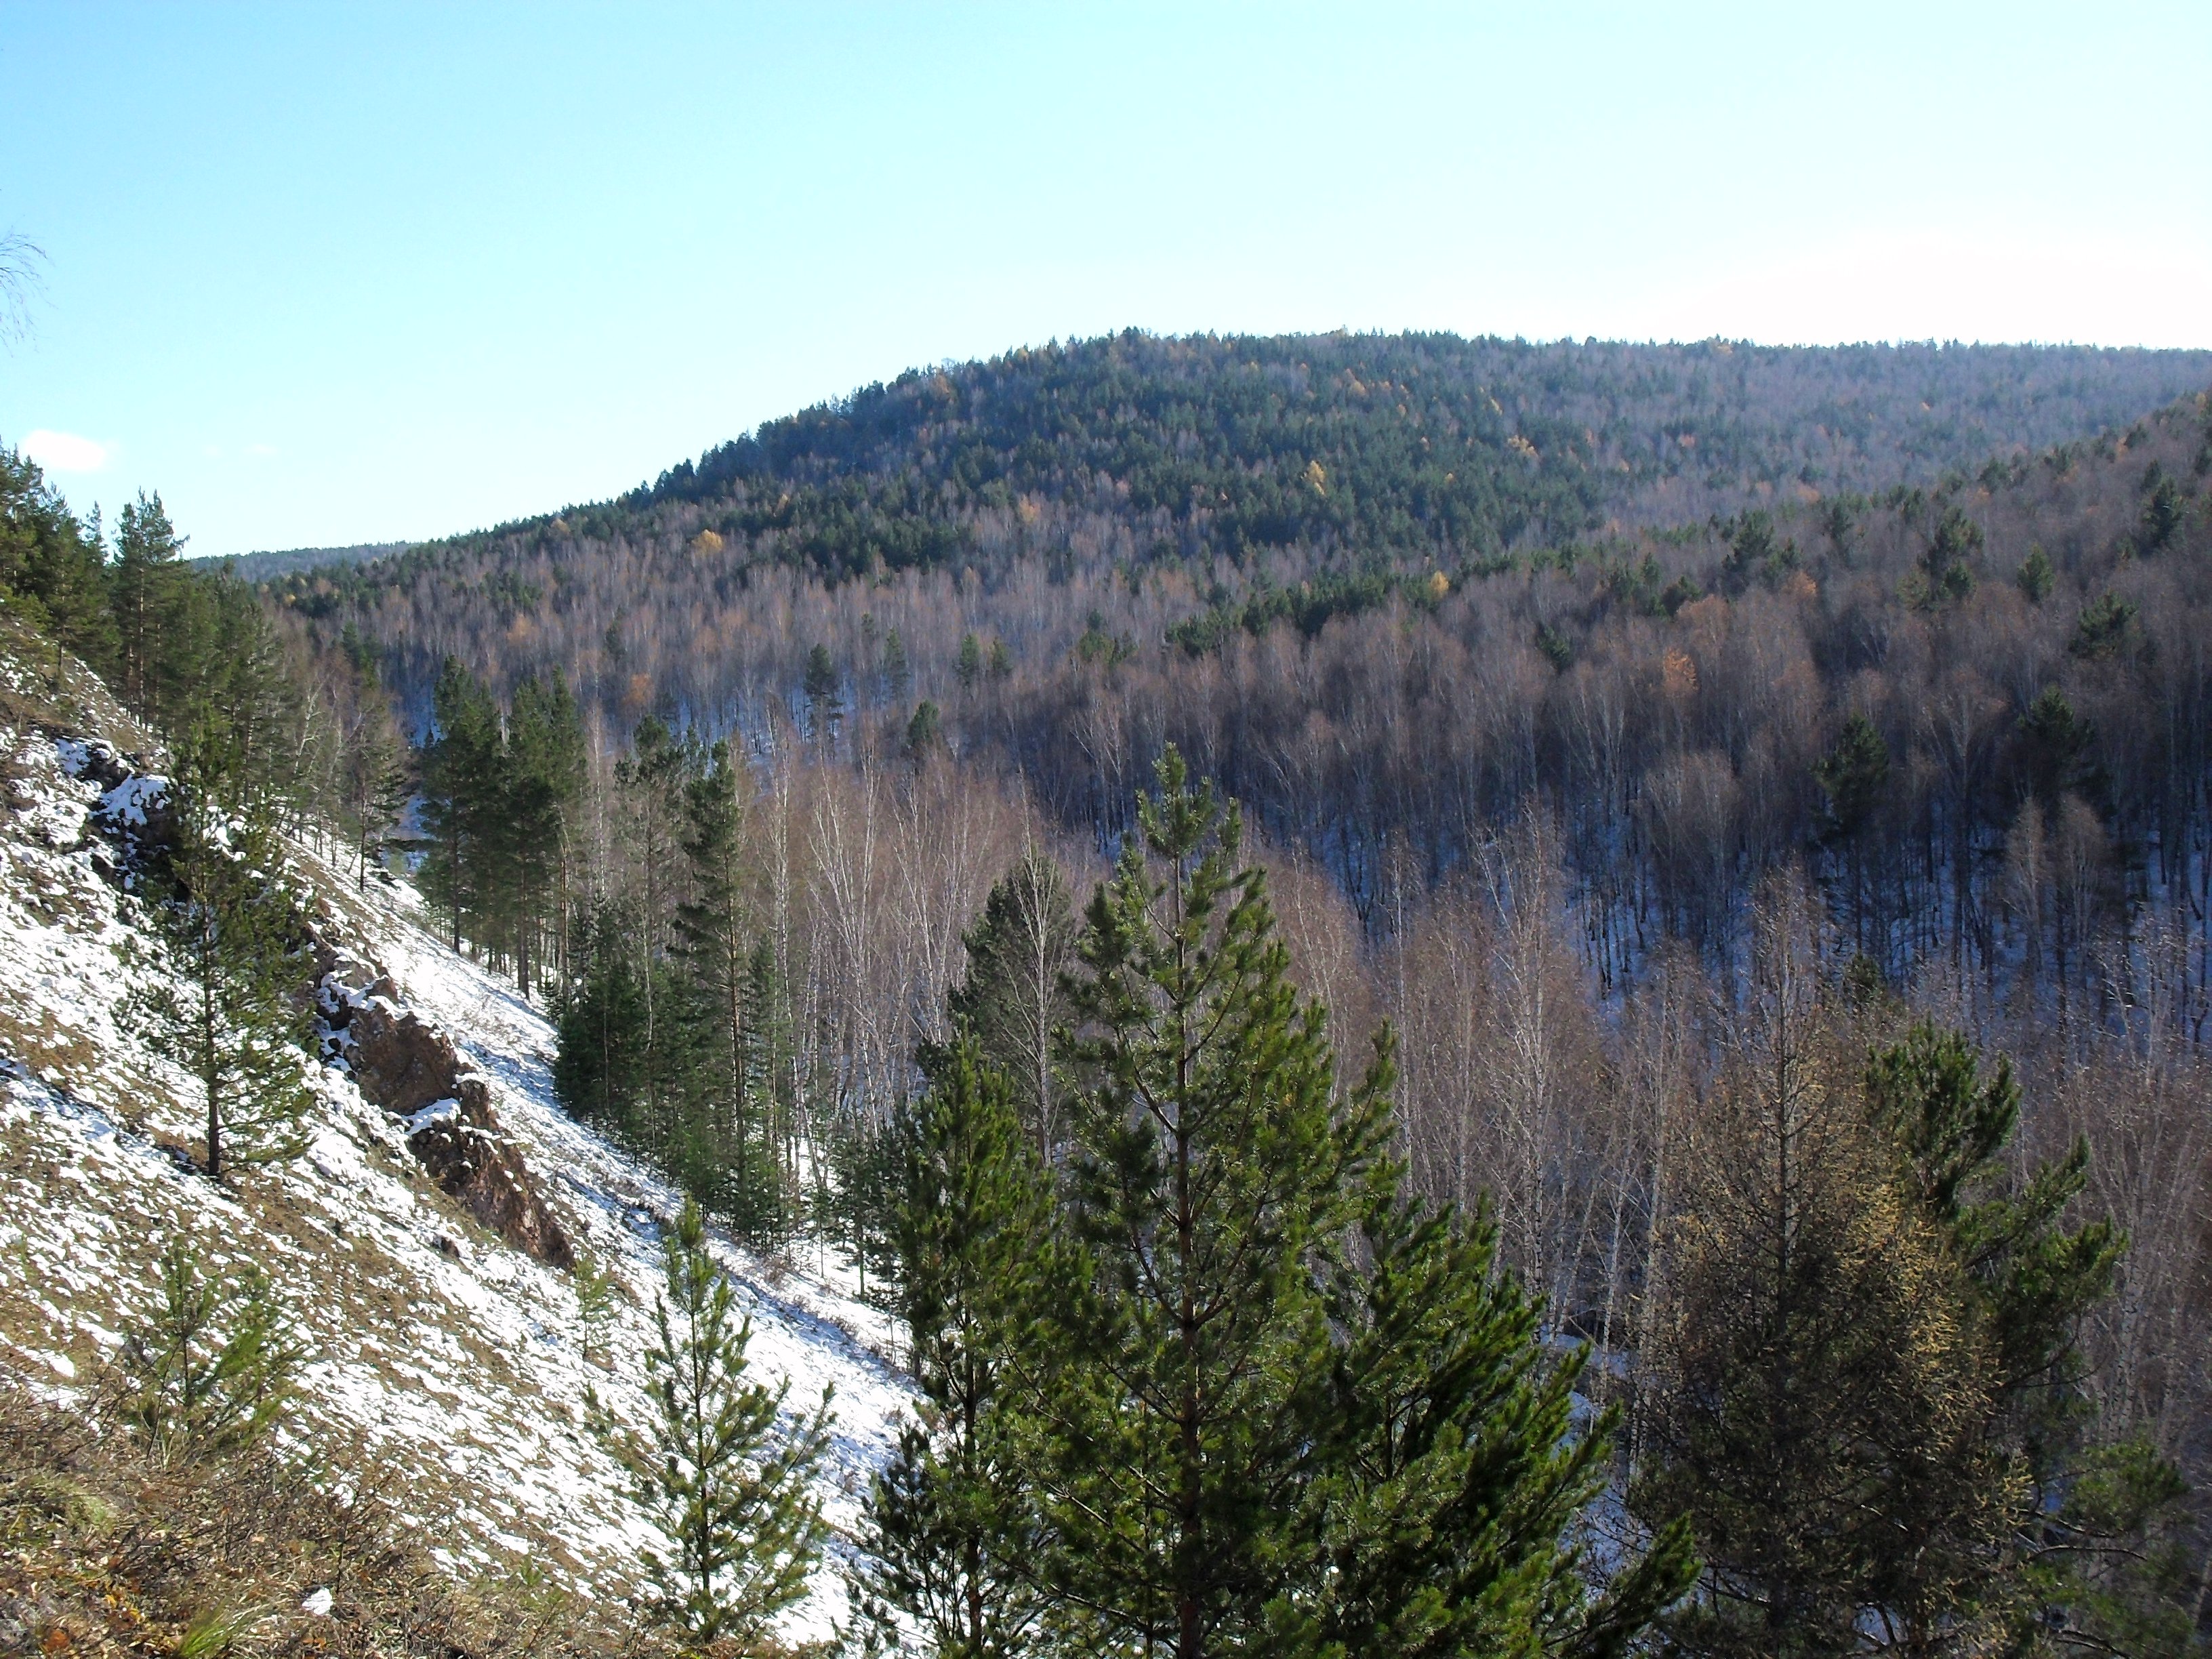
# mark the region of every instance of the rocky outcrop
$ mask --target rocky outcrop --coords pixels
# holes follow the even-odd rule
[[[434,1102],[454,1098],[460,1066],[452,1041],[411,1011],[398,1006],[398,989],[388,978],[379,978],[360,994],[325,1006],[325,1022],[347,1036],[343,1055],[364,1097],[397,1116],[411,1117]]]
[[[519,1155],[498,1133],[487,1082],[478,1074],[465,1074],[457,1080],[457,1094],[416,1112],[409,1121],[409,1144],[439,1187],[457,1199],[479,1222],[537,1259],[565,1270],[574,1267],[573,1249],[538,1191]]]
[[[501,1132],[488,1080],[467,1069],[450,1037],[405,1006],[398,986],[337,944],[328,905],[313,899],[300,921],[300,944],[313,954],[315,1011],[322,1024],[325,1061],[349,1069],[364,1098],[406,1122],[408,1143],[434,1183],[486,1227],[538,1260],[564,1269],[574,1267],[574,1251],[518,1152]],[[152,771],[147,756],[123,751],[106,741],[57,738],[56,750],[64,771],[101,792],[84,821],[83,837],[101,877],[120,888],[165,867],[177,837],[176,802],[168,780]]]
[[[166,875],[178,833],[176,801],[168,780],[153,769],[153,761],[143,753],[121,751],[106,741],[58,738],[55,747],[66,772],[100,790],[102,797],[86,818],[84,844],[93,849],[94,870],[113,886],[125,886],[131,869]]]
[[[366,965],[340,959],[322,975],[317,999],[330,1060],[349,1067],[364,1098],[404,1121],[408,1144],[435,1184],[463,1206],[477,1221],[536,1259],[564,1270],[574,1267],[574,1251],[517,1152],[501,1133],[486,1078],[464,1067],[451,1039],[399,1002],[398,988]]]

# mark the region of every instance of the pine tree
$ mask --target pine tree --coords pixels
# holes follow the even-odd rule
[[[125,1382],[122,1417],[159,1455],[216,1455],[240,1450],[259,1443],[277,1423],[293,1396],[297,1373],[307,1353],[289,1313],[264,1273],[251,1265],[234,1276],[210,1279],[191,1241],[180,1234],[171,1238],[160,1258],[161,1301],[125,1340],[119,1364]]]
[[[1074,1047],[1073,1225],[1096,1260],[1087,1296],[1066,1301],[1054,1345],[1066,1352],[1045,1406],[1064,1452],[1052,1480],[1060,1589],[1092,1621],[1100,1650],[1162,1645],[1188,1659],[1255,1640],[1297,1561],[1297,1514],[1330,1352],[1327,1307],[1316,1281],[1316,1260],[1352,1223],[1352,1190],[1376,1152],[1387,1105],[1372,1088],[1340,1103],[1320,1008],[1298,1004],[1258,871],[1236,868],[1240,823],[1170,750],[1158,766],[1160,793],[1139,803],[1140,833],[1091,903],[1078,953],[1087,972],[1074,988],[1075,1012],[1090,1034]]]
[[[761,1207],[745,1225],[748,1235],[769,1243],[785,1235],[792,1225],[796,1173],[796,1056],[791,1014],[773,937],[765,933],[756,941],[747,964],[743,1017],[743,1097],[748,1119],[760,1127],[760,1139],[769,1167],[750,1194]]]
[[[2046,685],[2020,719],[2016,729],[2016,746],[2023,783],[2048,815],[2055,811],[2062,795],[2069,792],[2095,795],[2102,782],[2093,757],[2097,737],[2094,723],[2077,714],[2059,685]]]
[[[617,782],[627,811],[628,827],[640,878],[636,920],[640,925],[641,984],[645,998],[647,1046],[657,1059],[647,1073],[652,1109],[659,1113],[668,1069],[661,1057],[677,1035],[662,1016],[677,1012],[664,993],[667,947],[678,895],[676,880],[681,851],[684,791],[700,761],[696,744],[679,738],[658,714],[641,717],[633,736],[632,752],[617,766]]]
[[[200,1085],[204,1111],[205,1172],[220,1180],[228,1164],[265,1162],[295,1155],[304,1144],[298,1123],[313,1102],[301,1054],[308,1035],[307,1002],[300,994],[307,972],[296,957],[303,937],[293,900],[281,880],[282,848],[264,814],[249,809],[242,818],[230,819],[199,781],[219,773],[219,763],[189,762],[173,787],[179,825],[164,890],[147,910],[152,948],[131,941],[125,954],[132,965],[150,971],[118,1010],[121,1021],[192,1074]]]
[[[845,1113],[830,1127],[827,1147],[830,1181],[817,1188],[816,1224],[823,1239],[841,1244],[851,1253],[858,1273],[860,1297],[880,1304],[894,1295],[896,1222],[905,1153],[901,1127],[896,1119],[862,1110]]]
[[[972,1030],[990,1064],[1009,1079],[1023,1118],[1045,1159],[1052,1159],[1065,1138],[1063,1091],[1054,1073],[1053,1047],[1055,1031],[1071,1022],[1073,1010],[1061,981],[1073,963],[1077,930],[1065,882],[1056,861],[1032,842],[1012,868],[993,886],[978,921],[963,936],[968,970],[948,1001],[953,1024]]]
[[[2094,1404],[2075,1334],[2083,1318],[2111,1292],[2124,1243],[2107,1221],[2064,1228],[2061,1218],[2087,1183],[2088,1147],[2078,1142],[2063,1159],[2013,1174],[2004,1154],[2018,1122],[2020,1090],[2003,1059],[1986,1076],[1969,1041],[1923,1019],[1869,1059],[1864,1087],[1871,1121],[1889,1139],[1904,1194],[1942,1240],[1954,1269],[1960,1322],[1976,1339],[1982,1406],[1945,1442],[1907,1443],[1882,1495],[1888,1518],[1866,1594],[1899,1627],[1912,1652],[1966,1652],[1977,1631],[2024,1641],[2033,1630],[2061,1623],[2084,1642],[2179,1621],[2187,1602],[2138,1566],[2152,1555],[2145,1538],[2175,1498],[2176,1474],[2140,1446],[2096,1444]]]
[[[748,994],[754,968],[750,889],[753,879],[744,838],[745,772],[726,743],[719,743],[685,790],[683,849],[689,866],[690,896],[678,905],[674,922],[677,951],[688,975],[692,1012],[700,1029],[693,1079],[699,1133],[713,1160],[702,1199],[747,1237],[761,1243],[775,1231],[781,1182],[764,1118],[748,1079]]]
[[[24,616],[31,625],[102,672],[111,669],[118,639],[108,604],[99,538],[79,523],[34,463],[12,450],[0,447],[0,603]]]
[[[498,771],[498,887],[509,925],[517,987],[527,996],[546,936],[565,905],[565,857],[568,811],[584,788],[586,759],[580,714],[562,675],[556,672],[547,680],[528,678],[515,688]]]
[[[1662,1526],[1648,1550],[1620,1566],[1602,1595],[1589,1593],[1594,1565],[1567,1540],[1606,1482],[1617,1415],[1577,1427],[1575,1397],[1582,1358],[1551,1364],[1540,1341],[1540,1310],[1512,1276],[1497,1272],[1495,1226],[1427,1207],[1402,1191],[1401,1171],[1387,1161],[1376,1164],[1352,1262],[1336,1265],[1332,1320],[1340,1332],[1319,1450],[1322,1473],[1309,1498],[1325,1572],[1304,1621],[1305,1650],[1369,1659],[1481,1654],[1620,1652],[1689,1587],[1696,1569],[1686,1525]]]
[[[201,725],[218,732],[234,763],[237,788],[272,805],[301,800],[307,781],[301,770],[305,702],[258,595],[225,570],[209,575],[190,572],[176,590],[176,602],[164,623],[160,672],[167,702],[161,720],[173,732]]]
[[[2087,1647],[2130,1651],[2123,1634],[2185,1629],[2187,1596],[2160,1540],[2179,1491],[2172,1471],[2135,1443],[2098,1444],[2075,1329],[2111,1286],[2122,1244],[2108,1224],[2061,1224],[2086,1179],[2087,1149],[2015,1172],[2004,1152],[2018,1119],[2019,1091],[2002,1061],[1987,1076],[1967,1041],[1923,1021],[1872,1054],[1858,1080],[1842,1074],[1840,1046],[1808,1012],[1801,1036],[1768,1044],[1760,1064],[1736,1073],[1696,1177],[1668,1274],[1677,1290],[1646,1390],[1658,1466],[1646,1470],[1632,1496],[1645,1515],[1687,1514],[1709,1559],[1701,1595],[1671,1622],[1670,1638],[1685,1653],[1826,1654],[1876,1649],[1922,1656],[2040,1651],[2039,1633],[2062,1629]]]
[[[465,937],[510,966],[525,994],[545,977],[543,961],[550,939],[559,966],[564,962],[569,902],[568,811],[583,790],[586,769],[581,714],[561,674],[520,681],[504,714],[486,687],[457,659],[446,659],[433,694],[434,735],[422,758],[423,822],[429,839],[421,878],[434,906],[447,915],[455,950]]]
[[[885,636],[883,652],[883,671],[890,700],[896,704],[902,704],[911,691],[913,678],[908,654],[899,629],[892,627]]]
[[[136,713],[166,726],[170,710],[162,671],[165,653],[177,649],[176,601],[189,576],[181,565],[182,540],[178,538],[158,495],[142,493],[119,514],[110,580],[112,604],[118,633],[119,693]]]
[[[2154,462],[2151,475],[2146,479],[2147,500],[2133,539],[2135,550],[2142,557],[2154,556],[2171,544],[2185,522],[2187,502],[2176,482]]]
[[[577,1303],[580,1352],[586,1363],[599,1364],[607,1354],[609,1339],[615,1328],[617,1298],[622,1293],[617,1279],[602,1263],[586,1255],[580,1256],[569,1279]]]
[[[1929,605],[1965,598],[1973,591],[1984,544],[1984,534],[1981,526],[1955,505],[1946,507],[1929,544],[1919,560],[1920,601]]]
[[[908,1334],[921,1419],[902,1432],[897,1455],[875,1484],[864,1527],[855,1589],[877,1638],[894,1646],[902,1620],[919,1629],[927,1652],[950,1659],[1007,1659],[1025,1653],[1052,1605],[1042,1579],[1042,1519],[1032,1489],[1035,1437],[1008,1370],[1021,1364],[1040,1287],[1054,1280],[1048,1187],[1007,1083],[969,1033],[936,1053],[933,1083],[900,1124],[905,1175],[895,1222],[901,1270],[898,1304]]]
[[[489,692],[457,659],[447,658],[433,692],[434,735],[422,757],[423,823],[430,843],[420,874],[426,894],[448,920],[451,944],[459,951],[465,931],[472,931],[490,902],[489,851],[497,833],[495,788],[498,776],[498,714]]]
[[[925,699],[917,704],[903,733],[902,746],[908,757],[918,770],[942,749],[944,741],[940,711],[933,702]]]
[[[645,1036],[644,995],[634,945],[635,927],[626,906],[606,901],[595,908],[585,924],[569,975],[554,1005],[556,1047],[551,1076],[556,1099],[572,1115],[602,1126],[629,1144],[641,1145],[646,1135],[644,1073],[650,1059]]]
[[[901,1293],[925,1408],[874,1493],[859,1583],[878,1639],[911,1620],[933,1653],[1390,1655],[1625,1651],[1689,1577],[1686,1532],[1669,1526],[1599,1595],[1575,1537],[1607,1468],[1613,1419],[1575,1427],[1575,1364],[1554,1363],[1540,1345],[1536,1309],[1495,1267],[1492,1231],[1421,1210],[1389,1156],[1393,1049],[1386,1030],[1359,1087],[1339,1091],[1322,1011],[1292,991],[1259,872],[1237,869],[1237,819],[1168,751],[1115,876],[1091,902],[1061,1043],[1074,1133],[1058,1183],[972,1015],[985,1007],[1007,913],[985,926],[956,1004],[954,1041],[921,1055],[931,1089],[900,1126],[910,1162],[899,1218]]]
[[[1745,1033],[1705,1109],[1688,1160],[1681,1217],[1665,1242],[1668,1294],[1638,1365],[1643,1467],[1631,1489],[1632,1506],[1653,1527],[1687,1517],[1705,1563],[1696,1598],[1668,1620],[1668,1639],[1684,1655],[1794,1656],[1853,1650],[1870,1572],[1890,1523],[1880,1500],[1899,1445],[1938,1445],[1983,1406],[1973,1343],[1956,1317],[1940,1239],[1887,1181],[1892,1158],[1857,1102],[1847,1062],[1822,1009],[1802,899],[1785,889],[1762,908],[1753,1000],[1743,1017]]]
[[[770,1389],[745,1376],[751,1322],[737,1317],[733,1291],[707,1250],[704,1219],[696,1202],[689,1202],[663,1243],[663,1291],[655,1302],[657,1342],[645,1356],[654,1420],[647,1437],[618,1424],[593,1391],[586,1394],[594,1432],[629,1474],[635,1494],[662,1534],[666,1547],[641,1552],[653,1591],[648,1609],[656,1619],[691,1643],[757,1640],[778,1614],[803,1597],[829,1533],[813,1483],[828,1451],[832,1419],[827,1390],[818,1408],[779,1437],[776,1427],[790,1382]]]
[[[1843,849],[1850,872],[1851,914],[1855,944],[1862,952],[1866,949],[1865,908],[1864,832],[1881,805],[1892,765],[1889,747],[1876,727],[1863,713],[1853,713],[1834,745],[1814,766],[1815,779],[1826,799],[1820,823],[1823,841]]]
[[[338,817],[354,847],[357,890],[365,890],[373,851],[380,863],[385,841],[404,808],[410,788],[406,745],[379,678],[374,656],[349,624],[341,642],[341,657],[349,677],[341,716],[338,757]]]
[[[804,691],[810,708],[810,730],[816,744],[825,748],[834,744],[838,723],[842,716],[839,676],[826,645],[817,643],[810,650],[804,680]]]

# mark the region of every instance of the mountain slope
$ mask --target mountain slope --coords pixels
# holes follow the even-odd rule
[[[373,582],[478,553],[504,532],[607,541],[706,530],[760,556],[837,574],[950,563],[978,551],[981,516],[1031,498],[1096,509],[1130,524],[1142,554],[1229,555],[1312,544],[1357,555],[1488,553],[1529,535],[1574,536],[1610,515],[1628,523],[1677,522],[1785,483],[1868,491],[2120,425],[2212,380],[2212,352],[1929,345],[1770,348],[1717,341],[1688,345],[1462,339],[1449,335],[1156,337],[1131,333],[904,375],[760,428],[619,499],[422,548],[414,557],[363,573]]]
[[[286,1443],[325,1459],[342,1484],[396,1491],[435,1559],[459,1577],[533,1568],[595,1598],[627,1594],[643,1524],[583,1423],[583,1390],[593,1386],[620,1414],[638,1419],[661,1224],[680,1201],[663,1182],[554,1108],[545,1072],[552,1034],[538,1012],[411,925],[395,898],[357,899],[303,846],[293,851],[345,951],[391,978],[405,1008],[455,1038],[464,1064],[485,1074],[503,1137],[532,1171],[567,1237],[618,1285],[606,1366],[587,1361],[574,1279],[509,1246],[438,1189],[398,1122],[337,1067],[316,1067],[313,1144],[304,1157],[215,1186],[189,1166],[195,1126],[185,1079],[116,1026],[109,1014],[128,982],[112,948],[129,931],[132,903],[112,882],[118,855],[101,822],[161,788],[143,773],[104,792],[84,775],[110,757],[94,732],[73,737],[32,728],[10,732],[9,798],[0,835],[0,1371],[56,1402],[86,1401],[155,1293],[155,1257],[179,1231],[197,1240],[212,1267],[260,1262],[300,1317],[314,1354]],[[826,1498],[841,1524],[888,1447],[904,1392],[883,1358],[884,1323],[822,1275],[721,1249],[754,1325],[753,1365],[793,1382],[791,1407],[803,1410],[833,1383],[840,1425]],[[842,1601],[826,1568],[820,1591],[793,1622],[793,1634],[821,1633]]]
[[[386,681],[419,722],[443,658],[456,654],[504,688],[556,668],[623,730],[654,702],[715,728],[759,719],[769,698],[793,696],[810,645],[856,623],[876,589],[896,588],[916,675],[941,702],[951,649],[964,628],[994,634],[1018,667],[1066,652],[1096,611],[1138,645],[1251,582],[1477,577],[1519,557],[1755,506],[1850,498],[1937,480],[2130,422],[2212,381],[2212,353],[1917,345],[1812,349],[1468,340],[1445,336],[1155,338],[1131,334],[910,374],[765,426],[619,499],[414,548],[401,556],[289,574],[270,586],[283,609],[329,643],[351,626],[381,654]],[[860,590],[848,606],[824,597],[839,587]]]

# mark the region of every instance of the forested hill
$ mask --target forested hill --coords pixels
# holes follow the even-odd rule
[[[626,531],[677,503],[698,503],[717,534],[757,538],[790,522],[805,526],[781,549],[827,571],[927,562],[953,551],[963,514],[1010,506],[1021,495],[1104,501],[1157,536],[1148,552],[1230,554],[1297,544],[1445,559],[1595,528],[1607,514],[1641,522],[1671,520],[1717,499],[1792,483],[1859,490],[1915,480],[2014,446],[2039,447],[2130,419],[2212,378],[2212,355],[1923,347],[1794,350],[1712,343],[1689,346],[1550,343],[1431,336],[1159,339],[1133,334],[903,378],[785,420],[676,468],[619,502],[606,531]]]
[[[405,551],[409,544],[404,541],[344,546],[250,551],[240,555],[210,556],[194,561],[209,566],[224,568],[239,580],[249,583],[268,582],[290,574],[384,558]]]
[[[803,565],[825,576],[989,562],[1025,544],[1006,532],[1058,508],[1061,556],[1096,550],[1145,562],[1302,549],[1327,558],[1455,562],[1620,525],[1677,522],[1790,489],[1872,491],[2124,424],[2212,380],[2212,353],[1933,344],[1820,349],[1467,340],[1447,335],[1159,338],[1133,333],[902,376],[764,426],[617,499],[433,544],[354,573],[329,569],[289,579],[295,602],[428,580],[496,582],[502,557],[525,545],[574,550],[706,536],[706,550]]]

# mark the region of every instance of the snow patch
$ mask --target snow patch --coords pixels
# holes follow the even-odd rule
[[[447,1098],[430,1103],[405,1120],[405,1133],[410,1139],[433,1125],[458,1116],[461,1109],[460,1102],[456,1098]]]
[[[143,829],[149,823],[149,813],[167,797],[169,787],[167,779],[134,774],[106,792],[101,798],[99,812],[104,819],[134,829]]]

